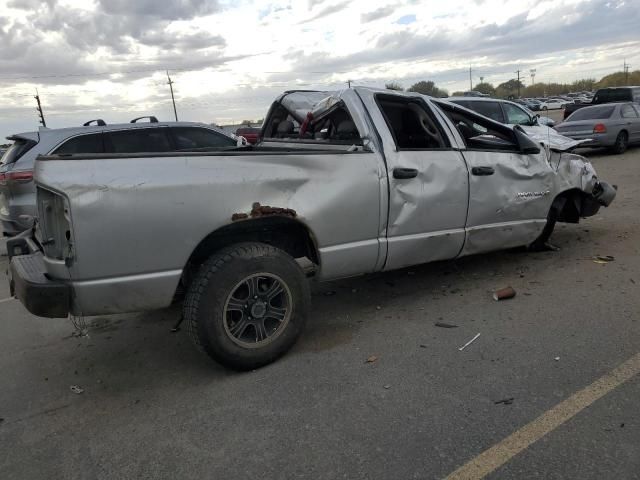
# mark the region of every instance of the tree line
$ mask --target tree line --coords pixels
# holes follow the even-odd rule
[[[520,81],[513,79],[495,86],[487,82],[482,82],[475,85],[473,90],[499,98],[539,97],[566,94],[571,92],[592,91],[599,88],[629,85],[640,85],[640,70],[626,73],[621,71],[607,75],[598,81],[592,78],[577,80],[571,83],[539,82],[532,85],[526,86]],[[444,98],[449,96],[448,90],[437,87],[433,81],[420,81],[407,88],[406,91],[419,93],[435,97]],[[406,89],[399,82],[390,82],[385,85],[386,89],[401,91]],[[463,96],[463,91],[452,92],[452,96]]]

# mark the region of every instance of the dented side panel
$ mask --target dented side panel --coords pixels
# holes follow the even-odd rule
[[[381,166],[378,155],[372,153],[301,154],[228,156],[188,156],[46,161],[37,162],[38,176],[68,197],[76,243],[75,260],[69,271],[72,279],[80,284],[98,279],[106,279],[98,284],[87,283],[87,288],[100,287],[103,301],[94,306],[83,305],[84,314],[103,312],[103,304],[124,305],[128,302],[137,309],[162,307],[170,302],[182,269],[196,246],[210,233],[233,221],[249,221],[257,216],[274,214],[293,217],[311,230],[320,249],[322,274],[327,277],[346,276],[373,271],[379,256]],[[150,286],[162,283],[163,289],[149,288],[146,300],[140,298],[141,278]],[[129,284],[134,297],[126,299]]]

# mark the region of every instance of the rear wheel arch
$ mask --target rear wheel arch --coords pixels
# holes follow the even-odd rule
[[[275,216],[237,221],[222,227],[212,232],[202,239],[191,254],[183,270],[182,287],[187,287],[194,275],[202,264],[214,253],[231,245],[247,242],[258,242],[270,245],[284,251],[294,258],[306,258],[316,266],[320,267],[320,258],[316,239],[309,227],[299,220],[287,217],[274,215]]]

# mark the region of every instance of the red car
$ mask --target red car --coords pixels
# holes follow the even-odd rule
[[[236,130],[235,135],[244,137],[248,143],[253,144],[257,143],[260,136],[261,128],[255,127],[241,127]]]

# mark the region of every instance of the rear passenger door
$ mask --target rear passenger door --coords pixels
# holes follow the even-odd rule
[[[468,201],[468,173],[462,154],[451,146],[451,140],[429,104],[420,97],[409,97],[390,94],[369,93],[378,106],[370,112],[381,137],[387,165],[389,188],[389,202],[386,238],[388,251],[384,269],[388,270],[457,256],[464,243],[464,230]]]
[[[635,143],[640,141],[640,118],[638,112],[639,107],[636,107],[630,104],[620,106],[620,113],[623,123],[626,124],[626,127],[629,133],[629,141]]]

